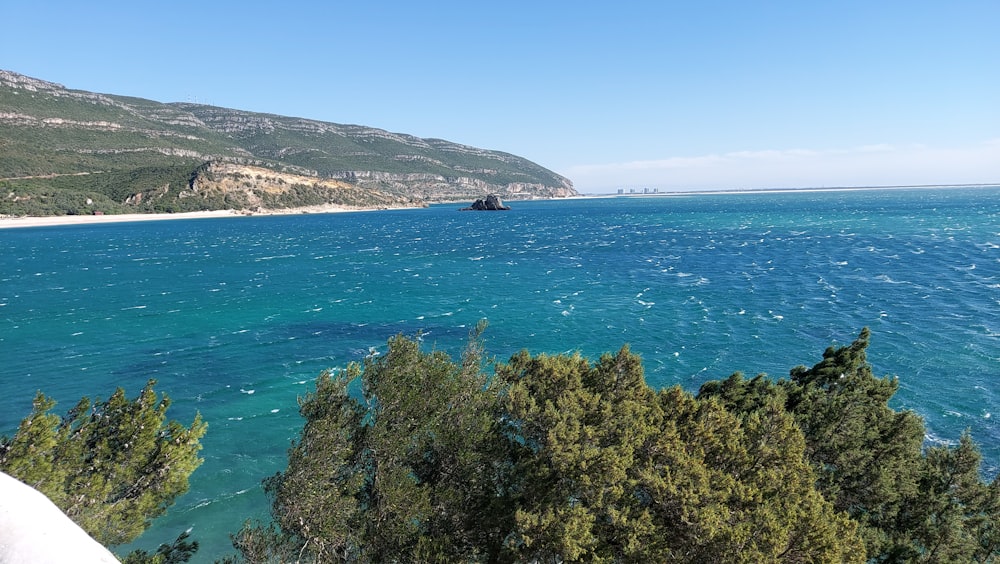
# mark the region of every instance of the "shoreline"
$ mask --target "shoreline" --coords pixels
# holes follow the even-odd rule
[[[394,209],[417,209],[417,207],[398,207],[356,208],[337,205],[327,205],[280,209],[274,209],[258,211],[217,210],[173,213],[147,213],[125,214],[44,216],[0,216],[0,230],[7,228],[19,228],[102,224],[169,220],[250,217],[281,215],[320,214],[375,211]]]
[[[256,211],[218,210],[171,213],[147,213],[91,215],[35,216],[0,216],[0,229],[101,224],[185,219],[204,219],[228,217],[252,217],[280,215],[317,214],[364,212],[423,208],[427,205],[360,208],[332,204],[326,205]],[[593,193],[561,198],[540,198],[551,200],[600,199],[621,198],[709,196],[714,195],[751,195],[756,194],[873,191],[910,189],[986,188],[1000,186],[1000,184],[954,184],[947,185],[850,186],[842,187],[735,189],[706,190],[615,193]],[[445,204],[458,203],[452,201],[433,201],[426,204]]]

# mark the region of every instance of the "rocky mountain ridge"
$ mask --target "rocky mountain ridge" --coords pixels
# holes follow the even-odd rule
[[[569,180],[517,155],[362,126],[340,124],[187,103],[169,103],[68,89],[58,84],[0,69],[0,214],[42,215],[46,214],[139,211],[191,211],[199,209],[241,209],[245,207],[291,207],[333,204],[360,207],[419,205],[424,202],[472,200],[490,192],[507,199],[553,198],[577,195]]]

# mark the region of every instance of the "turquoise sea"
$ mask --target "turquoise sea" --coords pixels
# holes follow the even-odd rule
[[[284,467],[286,450],[301,425],[296,403],[320,372],[384,351],[388,336],[423,332],[424,345],[457,354],[478,320],[488,319],[487,352],[501,360],[520,349],[551,353],[580,351],[593,359],[626,343],[643,357],[650,385],[697,389],[702,382],[738,372],[784,376],[795,365],[817,363],[827,345],[849,343],[865,325],[873,330],[869,358],[877,373],[900,377],[895,407],[914,409],[927,420],[929,442],[953,442],[967,428],[982,447],[990,476],[1000,464],[1000,187],[602,198],[512,203],[512,211],[500,213],[457,212],[458,205],[437,205],[424,209],[335,214],[228,218],[0,230],[0,433],[12,433],[39,389],[58,400],[62,412],[83,395],[105,398],[119,385],[133,396],[150,377],[174,400],[169,415],[186,423],[199,411],[209,424],[203,452],[205,463],[192,477],[191,490],[136,544],[151,548],[190,527],[202,546],[198,562],[231,552],[228,537],[248,518],[267,515],[260,480]]]

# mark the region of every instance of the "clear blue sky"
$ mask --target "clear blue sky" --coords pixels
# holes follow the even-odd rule
[[[165,102],[187,101],[343,123],[353,123],[515,153],[570,177],[583,193],[611,192],[618,187],[679,189],[1000,182],[1000,0],[878,1],[631,1],[590,3],[575,1],[284,1],[62,2],[9,0],[0,5],[0,68],[86,90],[136,96]]]

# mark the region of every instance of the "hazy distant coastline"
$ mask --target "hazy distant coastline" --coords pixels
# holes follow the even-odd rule
[[[938,184],[916,185],[889,185],[810,187],[796,188],[748,188],[744,189],[730,188],[723,189],[661,190],[654,192],[621,192],[586,194],[578,197],[636,197],[705,195],[716,194],[724,195],[741,194],[768,194],[790,192],[796,192],[809,193],[831,191],[860,191],[883,190],[918,189],[976,188],[995,187],[1000,185],[1000,183],[977,183],[973,184]]]

